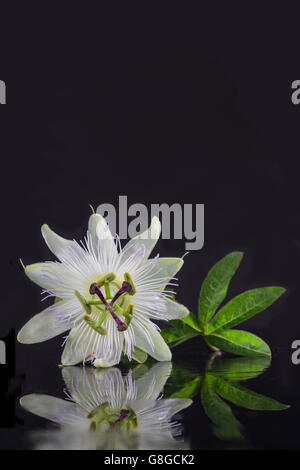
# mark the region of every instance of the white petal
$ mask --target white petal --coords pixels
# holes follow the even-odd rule
[[[88,358],[92,351],[92,344],[91,337],[94,330],[85,323],[81,323],[80,327],[76,326],[70,332],[65,344],[61,359],[62,365],[68,366],[75,365],[83,361]]]
[[[183,305],[170,299],[166,299],[167,303],[166,304],[166,315],[165,315],[167,320],[184,318],[185,317],[189,314],[189,310]]]
[[[156,405],[155,405],[154,409],[160,407],[165,409],[167,414],[170,420],[175,414],[176,414],[180,412],[182,410],[188,407],[192,404],[192,400],[190,399],[177,399],[173,398],[175,399],[165,399],[157,401]]]
[[[32,394],[23,396],[20,400],[20,403],[23,408],[32,413],[55,422],[60,423],[64,423],[64,417],[66,417],[74,411],[75,404],[68,401],[57,398],[49,395],[41,394]]]
[[[151,283],[154,289],[163,290],[170,281],[181,268],[183,264],[183,258],[159,258],[157,259],[151,259],[147,261],[143,264],[142,273],[142,277],[140,281],[139,277],[139,273],[137,271],[136,278],[136,284],[138,288],[142,291],[144,282]],[[146,268],[148,272],[147,278],[144,274]]]
[[[48,225],[44,224],[41,229],[42,234],[45,241],[49,248],[55,256],[59,259],[63,258],[67,256],[70,248],[77,249],[78,251],[79,245],[74,241],[65,239],[58,235],[50,229]]]
[[[111,408],[116,409],[121,409],[126,402],[127,396],[126,392],[128,389],[128,387],[131,382],[127,380],[130,374],[130,373],[124,378],[120,369],[115,367],[113,368],[109,368],[101,369],[99,368],[95,370],[95,386],[96,392],[93,396],[97,395],[98,399],[98,403],[108,402]]]
[[[134,332],[135,336],[136,346],[144,351],[150,355],[150,356],[159,361],[170,361],[172,357],[171,351],[164,340],[159,332],[153,327],[147,327],[147,331],[151,338],[153,343],[153,349],[152,347],[141,329],[134,324]]]
[[[163,258],[163,257],[158,259],[153,268],[151,272],[151,278],[168,278],[169,280],[174,277],[177,272],[182,268],[184,262],[182,258]],[[147,263],[151,263],[150,259]]]
[[[162,392],[165,385],[171,373],[172,369],[172,362],[161,362],[152,366],[141,378],[137,379],[136,383],[137,387],[137,400],[156,400]]]
[[[102,265],[102,268],[105,270],[115,269],[118,258],[118,251],[116,246],[114,240],[107,223],[104,217],[99,214],[91,214],[89,221],[88,231],[89,243],[91,244],[95,257],[99,260]]]
[[[52,305],[44,310],[40,313],[36,315],[27,322],[19,332],[17,338],[20,343],[29,344],[38,343],[52,338],[60,334],[69,329],[68,325],[59,321],[59,314],[62,308],[64,308],[63,302],[59,302],[58,304]]]
[[[100,358],[95,360],[93,364],[95,367],[102,368],[108,368],[118,364],[120,362],[114,357],[107,359],[102,359]]]
[[[152,251],[157,242],[161,232],[161,224],[158,217],[154,216],[152,220],[151,224],[148,230],[130,240],[124,248],[124,253],[122,257],[122,262],[125,261],[143,245],[145,246],[145,259],[147,259]]]
[[[112,402],[115,404],[117,398],[116,395],[120,395],[121,406],[124,400],[124,387],[122,375],[120,370],[116,368],[112,369],[96,369],[93,367],[64,367],[62,370],[62,375],[68,391],[73,400],[87,410],[92,410],[104,402]]]
[[[103,336],[98,333],[83,321],[77,326],[73,328],[66,342],[62,356],[62,365],[74,365],[84,361],[92,355],[99,361],[97,363],[98,367],[109,367],[112,365],[119,363],[122,352],[124,337],[123,333],[118,332],[114,320],[109,316],[102,325],[103,327],[107,329],[107,334]]]
[[[103,240],[101,239],[109,240],[113,240],[113,237],[111,233],[108,225],[105,219],[102,215],[98,214],[92,214],[89,219],[88,231],[91,238],[93,242],[93,246],[94,246],[96,250],[98,245],[98,240]]]
[[[50,262],[44,262],[40,263],[36,263],[25,266],[25,272],[28,277],[34,282],[41,287],[48,290],[54,290],[57,286],[57,281],[55,280],[57,276],[61,271],[61,267],[58,263]]]
[[[119,363],[121,358],[122,351],[124,343],[124,333],[118,331],[115,322],[112,318],[108,317],[108,318],[103,324],[107,329],[107,335],[101,338],[101,343],[99,342],[95,351],[94,352],[97,357],[94,363],[94,367],[110,367]]]

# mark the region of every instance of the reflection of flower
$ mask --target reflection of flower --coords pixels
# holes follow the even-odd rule
[[[179,425],[171,422],[172,416],[192,403],[191,399],[162,399],[160,395],[172,369],[171,363],[167,362],[157,364],[138,378],[134,378],[144,365],[123,377],[119,368],[101,369],[96,371],[91,368],[82,368],[76,367],[64,368],[62,372],[68,391],[69,401],[41,394],[33,394],[22,397],[21,404],[27,410],[61,425],[60,431],[47,431],[45,438],[51,441],[46,446],[63,446],[74,448],[75,441],[89,448],[126,448],[133,449],[164,448],[169,449],[178,446],[177,441],[173,439],[180,431]],[[39,446],[45,446],[44,442],[39,440]]]
[[[48,295],[56,298],[56,303],[34,317],[19,331],[18,340],[23,343],[34,343],[44,341],[70,329],[62,357],[62,364],[73,365],[89,359],[94,360],[94,366],[109,367],[119,363],[122,351],[131,359],[135,349],[140,349],[160,361],[171,360],[171,352],[161,336],[156,325],[151,320],[166,320],[182,318],[188,314],[188,309],[167,297],[165,287],[182,266],[183,262],[182,258],[148,258],[160,234],[161,227],[157,217],[153,217],[151,227],[142,234],[134,238],[122,249],[112,236],[104,218],[98,214],[93,214],[90,218],[85,246],[73,241],[64,239],[52,232],[46,224],[42,228],[42,234],[48,246],[61,262],[38,263],[26,266],[25,271],[29,278],[41,286]]]

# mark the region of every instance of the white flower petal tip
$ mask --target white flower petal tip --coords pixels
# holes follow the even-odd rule
[[[152,356],[157,360],[161,362],[170,362],[172,358],[172,354],[170,349],[169,348],[165,342],[166,347],[164,350],[156,351],[153,352]]]
[[[127,244],[124,249],[123,257],[123,261],[129,258],[140,249],[143,247],[144,251],[144,258],[145,260],[149,257],[157,242],[160,236],[161,230],[161,224],[157,216],[153,216],[150,227],[147,230],[131,239]]]
[[[23,396],[20,400],[20,405],[26,410],[36,415],[47,419],[55,422],[59,422],[59,417],[71,412],[74,406],[72,402],[68,401],[48,395],[40,394],[36,394],[34,393]]]
[[[152,277],[157,278],[165,278],[165,282],[164,285],[166,285],[176,274],[182,267],[184,263],[181,258],[167,258],[161,257],[156,260],[153,268],[151,273]],[[149,259],[147,263],[153,263],[153,260]]]
[[[93,363],[94,367],[98,368],[103,368],[107,369],[117,364],[119,362],[110,362],[100,359],[96,359]]]
[[[101,214],[95,213],[90,216],[89,220],[89,224],[88,228],[89,232],[92,237],[97,236],[98,239],[104,239],[109,240],[113,239],[113,237],[110,230],[108,225],[105,219]]]
[[[85,358],[81,349],[78,352],[78,349],[74,348],[72,330],[68,337],[66,342],[64,346],[63,352],[61,356],[61,364],[63,367],[74,366],[80,363],[84,362]]]
[[[72,360],[72,358],[69,358],[69,360],[63,358],[63,354],[61,360],[61,365],[59,365],[63,368],[66,367],[70,367],[75,366],[83,362],[83,359],[80,360],[76,359]]]
[[[186,408],[192,405],[193,401],[192,399],[181,399],[182,401],[183,408]]]
[[[72,240],[67,240],[53,232],[47,224],[43,224],[41,228],[41,232],[44,239],[48,247],[55,256],[60,259],[68,254],[69,248],[76,247],[76,243]]]
[[[159,332],[155,329],[149,329],[148,334],[151,336],[152,344],[149,343],[143,333],[139,330],[135,330],[135,334],[136,344],[138,348],[144,351],[152,357],[158,361],[171,361],[172,358],[172,354],[170,349]]]
[[[160,236],[161,232],[161,224],[159,218],[156,216],[155,215],[152,219],[151,224],[148,230],[141,235],[141,238],[143,238],[143,235],[147,238],[154,240],[158,240]]]
[[[65,325],[59,325],[57,322],[56,314],[56,309],[51,306],[46,309],[32,318],[22,327],[17,336],[18,342],[25,344],[33,344],[45,341],[54,337],[62,333],[68,329]]]
[[[166,310],[166,316],[169,320],[174,319],[179,319],[184,318],[190,314],[189,310],[183,305],[177,302],[170,299],[167,299]]]
[[[42,262],[40,263],[36,263],[25,266],[24,269],[26,276],[35,283],[44,289],[51,290],[56,283],[52,280],[58,278],[56,277],[60,271],[60,266],[53,262]],[[51,283],[51,277],[52,279]]]

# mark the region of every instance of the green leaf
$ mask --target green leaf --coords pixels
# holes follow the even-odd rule
[[[169,398],[178,392],[184,389],[188,384],[192,384],[192,382],[196,381],[195,379],[199,378],[199,372],[193,368],[191,369],[182,366],[177,364],[173,364],[172,372],[166,384],[164,391],[164,396]],[[202,375],[201,378],[202,381]]]
[[[229,352],[235,354],[245,356],[270,356],[271,352],[269,346],[261,339],[255,335],[251,333],[245,331],[239,330],[217,330],[214,334],[210,335],[204,337],[208,344],[213,346],[221,350]]]
[[[198,321],[194,314],[190,313],[189,315],[181,319],[182,323],[183,322],[200,333],[201,333],[201,329],[200,329]]]
[[[208,374],[218,377],[231,381],[241,381],[250,379],[254,378],[258,376],[266,370],[269,366],[271,361],[271,357],[237,357],[239,358],[234,358],[215,361],[207,370]]]
[[[144,363],[147,359],[148,357],[147,353],[136,347],[135,347],[131,354],[132,358],[133,359],[140,364]]]
[[[172,327],[161,330],[161,334],[163,338],[170,347],[174,347],[182,343],[187,340],[199,335],[199,333],[184,323],[180,320],[171,320]]]
[[[169,398],[191,398],[197,394],[200,391],[202,382],[202,377],[200,376],[198,377],[197,377],[193,380],[187,383],[179,390],[171,394]]]
[[[199,300],[199,323],[202,330],[204,330],[206,325],[212,317],[219,306],[226,296],[229,284],[239,265],[243,256],[243,252],[231,252],[214,265],[212,269],[209,271],[207,276],[202,285]]]
[[[223,398],[233,403],[238,406],[253,410],[281,410],[289,408],[289,406],[281,403],[273,399],[257,393],[253,391],[247,389],[236,383],[230,383],[218,377],[214,377],[212,383],[214,390]]]
[[[217,436],[224,439],[235,440],[243,440],[243,437],[241,433],[241,426],[238,420],[234,416],[229,406],[214,392],[207,377],[202,386],[201,395],[202,403],[204,410],[207,415],[212,421],[216,426],[214,431]]]
[[[245,439],[241,432],[239,428],[232,426],[231,423],[222,423],[221,427],[217,425],[213,426],[213,432],[215,436],[219,439],[224,441],[228,441],[233,442],[231,441],[241,442],[245,441]]]
[[[224,328],[230,328],[237,325],[264,310],[282,295],[285,291],[285,289],[280,287],[266,287],[264,288],[259,288],[247,291],[235,297],[231,300],[223,307],[219,311],[213,319],[207,326],[206,330],[206,334],[210,334],[215,331]]]

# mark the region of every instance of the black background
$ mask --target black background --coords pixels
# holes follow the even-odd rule
[[[0,80],[5,80],[7,87],[7,105],[0,108],[1,194],[1,264],[2,308],[0,335],[5,336],[10,328],[18,329],[35,313],[41,311],[39,288],[26,279],[18,261],[21,256],[25,264],[53,258],[42,240],[39,227],[46,222],[62,236],[80,239],[84,236],[90,211],[89,206],[107,202],[117,204],[119,195],[128,195],[128,203],[205,203],[205,242],[203,250],[189,253],[179,277],[178,299],[195,312],[200,285],[210,267],[220,258],[232,250],[245,250],[245,258],[230,288],[229,296],[246,289],[269,285],[282,285],[288,292],[269,310],[247,322],[246,328],[267,340],[274,354],[272,366],[257,387],[280,400],[293,405],[291,410],[267,417],[258,424],[253,418],[249,419],[250,433],[259,432],[255,446],[270,448],[298,448],[298,396],[300,372],[291,362],[291,342],[300,337],[299,300],[300,255],[299,138],[300,108],[291,103],[291,83],[300,76],[298,13],[292,6],[283,11],[275,6],[213,5],[209,8],[201,3],[196,10],[194,5],[171,6],[165,10],[144,5],[116,6],[113,12],[101,6],[97,12],[83,11],[55,12],[45,7],[31,14],[32,25],[25,20],[25,12],[18,8],[3,36]],[[48,342],[32,346],[16,345],[16,367],[25,392],[42,391],[62,396],[62,385],[56,365],[60,359],[60,337]],[[184,241],[163,240],[156,250],[163,256],[180,256],[185,252]],[[209,355],[205,345],[196,340],[175,353],[175,358]],[[187,422],[195,447],[211,446],[197,430],[198,426],[190,415]],[[26,424],[35,421],[26,415]],[[8,437],[6,445],[14,447]],[[202,414],[197,419],[206,421]]]

